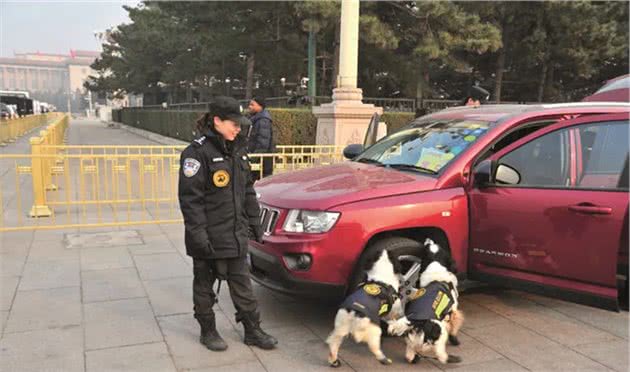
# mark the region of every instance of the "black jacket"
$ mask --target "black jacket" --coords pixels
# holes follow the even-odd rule
[[[272,119],[270,114],[266,109],[250,117],[252,124],[249,136],[249,143],[248,147],[249,153],[272,153],[275,148],[273,141],[273,134]]]
[[[259,214],[259,206],[253,186],[249,161],[246,152],[245,139],[239,136],[234,142],[226,142],[222,136],[211,131],[206,135],[194,140],[181,154],[179,177],[179,201],[185,224],[185,242],[187,254],[196,258],[213,259],[242,257],[246,255],[249,235],[249,225],[260,225]]]

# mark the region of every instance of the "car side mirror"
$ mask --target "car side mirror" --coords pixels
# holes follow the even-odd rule
[[[352,145],[348,145],[343,151],[343,154],[345,158],[351,160],[355,158],[359,155],[364,151],[364,146],[361,144],[350,144]]]
[[[507,165],[503,164],[499,164],[496,171],[495,179],[497,183],[511,185],[516,185],[520,183],[521,177],[517,170]]]
[[[482,188],[486,186],[491,183],[492,179],[492,167],[493,165],[491,160],[486,159],[481,162],[474,168],[473,173],[473,186],[478,188]]]

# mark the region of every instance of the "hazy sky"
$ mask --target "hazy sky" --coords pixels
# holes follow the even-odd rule
[[[122,8],[123,4],[134,5],[139,4],[138,0],[101,1],[95,0],[72,1],[36,0],[0,0],[0,57],[12,57],[14,52],[33,52],[37,51],[52,53],[67,54],[70,49],[89,50],[101,50],[92,33],[96,30],[100,30],[129,21],[126,11]]]

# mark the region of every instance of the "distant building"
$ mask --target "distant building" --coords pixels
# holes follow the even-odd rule
[[[92,72],[90,66],[100,54],[99,52],[87,51],[77,51],[71,50],[69,55],[38,53],[15,53],[14,58],[0,58],[0,90],[24,90],[32,92],[50,92],[83,90],[83,83]]]
[[[65,95],[64,101],[76,101],[82,98],[76,96],[86,94],[83,84],[89,75],[95,72],[89,67],[100,54],[99,52],[91,51],[70,50],[69,55],[42,53],[38,52],[32,53],[15,53],[13,58],[0,58],[0,90],[10,90],[27,91],[36,96],[44,94],[48,95]],[[80,110],[77,104],[73,103],[72,111]],[[58,108],[66,105],[57,104]]]

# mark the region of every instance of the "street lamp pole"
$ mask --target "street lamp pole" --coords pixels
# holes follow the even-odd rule
[[[339,76],[337,78],[337,87],[344,88],[357,88],[358,54],[359,10],[359,0],[342,0],[341,19],[340,44]]]

